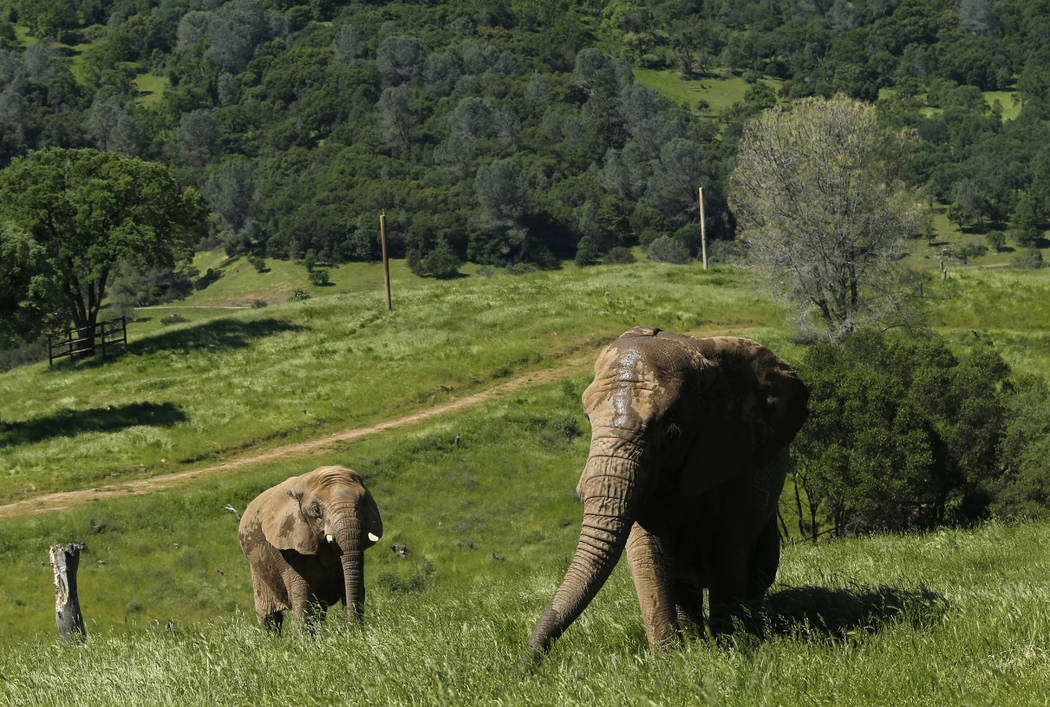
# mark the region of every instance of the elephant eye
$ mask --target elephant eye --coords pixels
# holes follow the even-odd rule
[[[322,515],[321,510],[319,503],[315,502],[309,507],[309,514],[318,519]]]

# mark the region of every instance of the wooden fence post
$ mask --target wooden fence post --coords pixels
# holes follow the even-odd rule
[[[77,591],[77,574],[80,552],[85,549],[84,543],[75,542],[64,545],[50,545],[50,560],[54,573],[54,585],[56,596],[55,614],[58,633],[63,642],[67,642],[71,636],[75,640],[85,640],[86,634]]]

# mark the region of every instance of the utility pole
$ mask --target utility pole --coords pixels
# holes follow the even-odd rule
[[[701,233],[701,246],[703,269],[707,271],[708,267],[706,237],[705,215],[704,210],[703,187],[701,186],[698,190],[699,206]]]
[[[386,224],[385,211],[381,211],[380,218],[381,246],[385,285],[386,305],[386,310],[392,310],[391,290],[386,237]]]

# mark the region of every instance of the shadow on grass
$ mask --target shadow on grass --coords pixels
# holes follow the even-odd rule
[[[305,330],[305,327],[276,319],[270,318],[245,322],[232,319],[218,319],[200,325],[158,334],[141,340],[129,343],[127,349],[129,353],[141,355],[170,350],[186,350],[197,349],[220,350],[246,347],[254,340],[285,332]]]
[[[31,443],[62,436],[72,437],[85,432],[110,432],[136,425],[166,427],[188,420],[187,415],[171,402],[158,404],[145,402],[129,404],[117,407],[96,408],[85,410],[69,410],[31,420],[0,425],[0,447]]]
[[[890,625],[904,622],[918,629],[939,620],[947,610],[947,602],[943,596],[923,586],[909,589],[880,585],[875,587],[829,588],[814,586],[791,587],[768,594],[753,618],[757,618],[763,634],[782,635],[843,640],[859,634],[877,632]]]

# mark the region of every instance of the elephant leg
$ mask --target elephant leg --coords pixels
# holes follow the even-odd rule
[[[715,543],[711,550],[712,558],[709,577],[709,601],[710,627],[713,634],[727,633],[733,629],[733,618],[739,615],[740,603],[747,591],[750,572],[750,549],[731,542]]]
[[[312,595],[311,589],[307,581],[296,571],[289,569],[282,574],[291,610],[301,633],[305,631],[312,632],[310,624],[312,620],[312,611],[311,607]]]
[[[626,554],[634,582],[649,643],[653,650],[676,646],[682,641],[678,630],[673,582],[664,544],[660,538],[636,523],[631,529],[626,545]]]
[[[260,614],[259,617],[260,624],[268,631],[278,635],[281,633],[283,622],[283,611],[276,611],[265,615]]]
[[[309,601],[307,601],[302,613],[302,619],[300,625],[300,630],[305,633],[314,634],[317,630],[321,621],[325,616],[327,607],[315,597],[311,596]]]
[[[276,634],[280,634],[283,620],[283,612],[274,597],[270,586],[260,579],[253,570],[252,574],[254,603],[259,624],[265,629]]]
[[[703,635],[704,629],[704,621],[702,609],[703,597],[703,588],[692,583],[679,580],[675,584],[676,610],[677,623],[681,632],[686,635],[697,636]]]
[[[776,516],[772,516],[757,538],[753,551],[748,586],[744,598],[750,600],[760,600],[768,589],[774,582],[779,563],[780,553],[780,539],[777,524]]]

